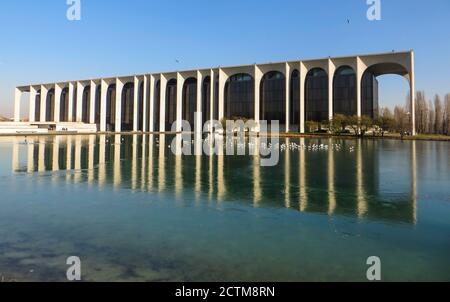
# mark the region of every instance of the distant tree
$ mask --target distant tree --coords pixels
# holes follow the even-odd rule
[[[444,113],[444,119],[443,124],[444,122],[443,129],[444,131],[442,132],[446,135],[450,135],[450,94],[448,94],[445,96]]]
[[[365,133],[373,126],[373,121],[371,117],[364,115],[359,119],[360,136],[363,137],[364,137]]]
[[[306,124],[306,128],[308,133],[313,133],[317,131],[318,131],[319,127],[319,123],[314,121],[307,121]]]
[[[425,92],[421,91],[416,92],[415,105],[416,127],[418,133],[425,133],[428,131],[429,115],[429,111],[428,106],[425,95]]]
[[[400,133],[402,139],[403,139],[405,135],[406,135],[410,128],[409,116],[407,111],[404,107],[396,106],[394,110],[394,111],[395,127],[397,132]]]
[[[430,99],[428,106],[429,111],[428,118],[427,128],[426,133],[431,134],[433,134],[435,129],[435,112],[433,103]]]
[[[342,114],[336,114],[333,119],[331,123],[333,132],[338,134],[339,135],[343,132],[344,132],[346,128],[348,125],[348,117]]]
[[[359,117],[355,115],[353,116],[351,116],[347,117],[348,125],[354,132],[355,136],[358,136],[360,133],[360,122],[361,122]]]
[[[435,116],[434,133],[437,134],[442,134],[443,132],[443,127],[444,113],[440,97],[439,95],[436,95],[434,99]]]

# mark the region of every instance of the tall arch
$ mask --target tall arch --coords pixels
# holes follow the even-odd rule
[[[165,125],[165,129],[166,131],[170,131],[173,123],[176,121],[177,117],[177,80],[175,79],[171,79],[173,80],[168,81],[166,89],[166,108]]]
[[[103,85],[96,85],[95,98],[95,125],[96,123],[98,127],[100,126],[101,118],[101,86]]]
[[[54,116],[55,110],[55,91],[53,88],[48,91],[46,99],[46,116],[45,114],[46,120],[47,122],[51,122],[55,120],[55,114]]]
[[[353,116],[357,114],[356,85],[357,81],[356,74],[352,67],[348,66],[342,66],[336,70],[333,80],[333,114],[342,114],[348,116]]]
[[[161,108],[160,104],[161,84],[160,80],[157,80],[155,84],[155,88],[154,99],[152,100],[154,105],[153,108],[153,131],[155,132],[159,132],[160,130],[160,124]]]
[[[211,78],[212,77],[208,76],[204,78],[202,86],[202,122],[204,123],[210,120],[211,118]]]
[[[328,110],[328,76],[325,70],[318,68],[314,68],[309,71],[306,77],[305,88],[305,121],[312,121],[321,122],[329,119]]]
[[[197,78],[188,78],[185,82],[183,87],[182,100],[183,100],[182,105],[182,119],[190,123],[192,129],[194,128],[194,124],[195,120],[194,115],[196,111],[197,107]]]
[[[290,111],[289,115],[290,119],[290,126],[295,129],[299,131],[300,119],[300,75],[299,71],[296,69],[291,73],[290,88],[289,90],[290,94],[290,107],[289,105]]]
[[[63,89],[62,89],[61,93],[60,102],[60,110],[59,114],[60,118],[60,122],[68,122],[69,116],[69,88],[67,87]]]
[[[137,123],[138,127],[138,131],[143,131],[144,127],[144,121],[143,117],[144,109],[144,96],[143,92],[144,88],[144,83],[142,80],[139,85],[138,94],[138,112],[137,116],[138,120]]]
[[[82,122],[85,123],[89,123],[90,121],[90,106],[91,100],[90,102],[91,94],[91,86],[86,86],[83,91],[82,100]]]
[[[134,83],[129,82],[125,84],[122,91],[121,108],[121,131],[133,131],[134,121]]]
[[[106,131],[111,131],[111,132],[115,131],[115,122],[116,102],[116,84],[112,84],[108,86],[106,102]]]
[[[286,125],[286,79],[283,73],[276,71],[272,71],[265,74],[261,80],[260,91],[261,102],[260,107],[260,119],[265,120],[269,122],[273,120],[279,121],[280,125]]]
[[[254,85],[255,87],[254,79],[251,75],[243,73],[231,76],[227,81],[225,85],[225,106],[224,111],[226,119],[233,119],[240,118],[253,119],[255,106],[254,105]]]
[[[365,70],[361,79],[361,114],[374,118],[378,117],[379,111],[378,86],[378,77],[384,75],[389,75],[389,74],[402,76],[407,80],[409,85],[410,78],[409,71],[405,67],[400,64],[396,63],[378,63],[370,66]]]
[[[73,98],[72,103],[72,121],[77,121],[77,100],[78,100],[77,96],[78,92],[77,85],[75,85],[74,90]]]
[[[40,118],[41,104],[41,90],[39,89],[36,94],[35,99],[35,120],[36,122],[40,122]]]

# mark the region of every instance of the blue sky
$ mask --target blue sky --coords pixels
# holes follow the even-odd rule
[[[366,19],[367,0],[308,0],[192,0],[188,1],[116,0],[82,0],[82,21],[69,22],[66,18],[67,5],[65,0],[17,0],[1,2],[0,10],[0,114],[12,116],[14,87],[19,85],[106,76],[146,73],[205,67],[220,66],[382,52],[414,49],[416,54],[416,85],[418,90],[425,90],[430,99],[435,93],[442,95],[450,91],[450,0],[381,0],[383,20],[371,22]],[[381,91],[380,101],[383,105],[404,104],[408,86],[406,81],[397,76],[387,76],[380,79]]]

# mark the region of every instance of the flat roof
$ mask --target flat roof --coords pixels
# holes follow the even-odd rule
[[[130,75],[118,76],[99,77],[77,80],[57,81],[53,82],[25,85],[15,87],[19,89],[24,89],[33,86],[49,85],[56,84],[60,84],[72,82],[82,82],[89,81],[102,80],[100,79],[109,80],[118,78],[141,77],[147,75],[171,74],[176,73],[185,73],[199,71],[203,71],[221,69],[229,69],[236,68],[249,67],[257,65],[272,65],[283,64],[287,63],[290,64],[302,62],[308,62],[326,60],[330,59],[334,60],[341,59],[347,59],[361,57],[370,57],[388,55],[410,54],[414,52],[415,51],[411,50],[407,51],[397,51],[377,53],[367,54],[361,54],[349,56],[326,57],[315,59],[305,59],[295,60],[281,61],[260,63],[239,65],[225,66],[221,66],[205,68],[201,68],[184,70],[169,71],[163,72],[155,72],[140,74],[134,74]]]

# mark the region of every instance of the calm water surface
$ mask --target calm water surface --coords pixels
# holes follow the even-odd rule
[[[68,256],[80,256],[83,280],[105,281],[365,281],[367,268],[366,261],[369,256],[380,256],[382,263],[382,275],[384,281],[450,281],[450,144],[446,142],[418,142],[315,139],[289,139],[281,142],[303,146],[281,153],[280,163],[274,167],[260,167],[260,157],[244,156],[174,156],[168,146],[173,138],[168,136],[73,136],[0,139],[0,275],[12,280],[64,281],[68,267],[65,263]],[[311,147],[320,144],[329,146],[328,150]]]

